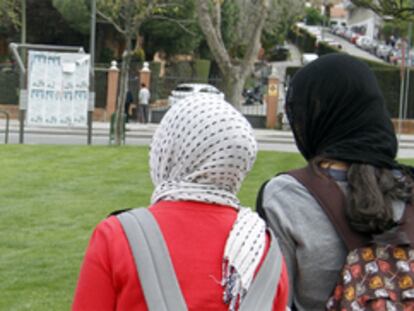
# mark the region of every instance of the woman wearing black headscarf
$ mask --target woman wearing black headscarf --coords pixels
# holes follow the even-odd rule
[[[405,208],[405,202],[411,199],[412,184],[407,168],[396,162],[397,142],[392,123],[375,77],[367,65],[345,54],[330,54],[308,64],[295,75],[289,87],[286,103],[286,111],[299,149],[311,168],[319,175],[334,179],[346,196],[345,216],[352,230],[365,234],[377,234],[386,232],[395,226],[401,218]],[[334,287],[348,251],[333,225],[318,202],[305,186],[289,175],[284,174],[274,178],[264,187],[262,201],[262,212],[279,238],[287,262],[291,284],[289,303],[295,310],[322,311]]]

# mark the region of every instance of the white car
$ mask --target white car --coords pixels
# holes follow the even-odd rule
[[[302,57],[301,61],[303,65],[306,65],[311,62],[317,59],[318,57],[318,55],[313,53],[304,53],[302,56]]]
[[[173,90],[172,90],[171,94],[168,98],[168,104],[171,106],[177,103],[181,99],[193,94],[202,93],[206,93],[216,95],[219,99],[224,99],[224,94],[214,86],[209,84],[201,83],[184,83],[179,85]]]

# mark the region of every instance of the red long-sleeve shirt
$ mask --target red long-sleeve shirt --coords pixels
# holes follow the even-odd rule
[[[189,310],[204,310],[227,311],[229,306],[223,303],[223,289],[220,283],[222,271],[222,259],[225,243],[230,230],[236,218],[237,214],[233,208],[209,204],[193,202],[171,202],[163,201],[149,208],[160,227],[167,245],[181,290]],[[116,217],[109,217],[100,223],[96,228],[91,238],[82,266],[73,304],[72,310],[98,311],[115,310],[148,310],[146,304],[132,254],[128,242],[121,225]],[[282,271],[276,296],[274,300],[274,311],[285,310],[287,302],[288,290],[288,278],[286,268],[283,261]]]

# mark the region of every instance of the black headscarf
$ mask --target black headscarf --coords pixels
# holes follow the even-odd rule
[[[370,164],[377,167],[393,168],[397,166],[395,159],[397,151],[397,142],[392,122],[385,106],[384,99],[373,73],[365,63],[345,54],[328,54],[310,63],[295,74],[289,87],[286,103],[286,109],[290,124],[295,136],[297,145],[301,153],[308,161],[318,156],[324,158],[339,160],[347,162]]]

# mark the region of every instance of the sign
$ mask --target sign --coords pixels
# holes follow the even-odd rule
[[[28,80],[28,94],[27,123],[31,125],[54,126],[86,126],[89,97],[89,83],[90,57],[88,54],[74,53],[65,53],[34,51],[29,51]]]
[[[269,84],[268,89],[268,96],[272,96],[277,97],[278,95],[278,85],[276,84]]]

